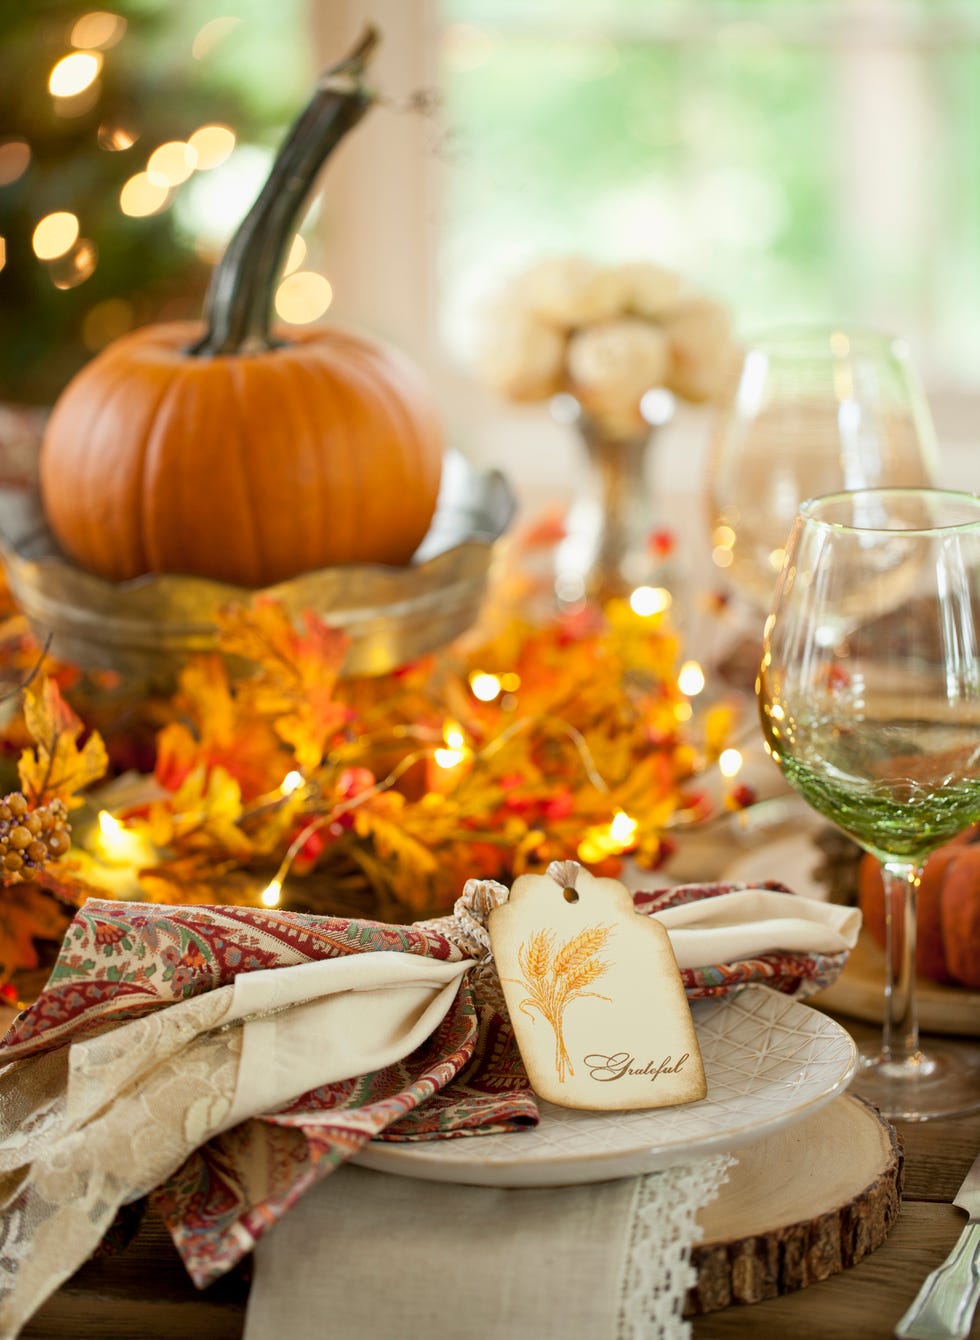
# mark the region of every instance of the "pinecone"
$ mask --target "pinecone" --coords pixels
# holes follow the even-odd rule
[[[67,821],[67,808],[61,800],[55,799],[47,805],[31,809],[25,796],[18,791],[5,795],[0,803],[0,883],[9,884],[30,879],[32,871],[65,854],[70,847],[70,828]]]

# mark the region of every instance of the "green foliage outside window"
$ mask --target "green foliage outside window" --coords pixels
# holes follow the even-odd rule
[[[728,301],[742,330],[779,321],[838,319],[892,327],[912,336],[945,380],[978,383],[975,351],[980,327],[980,13],[946,0],[884,7],[886,26],[868,27],[867,8],[841,0],[647,3],[643,0],[528,0],[445,0],[443,66],[446,120],[450,129],[443,262],[446,328],[463,332],[473,305],[523,262],[545,253],[576,251],[602,258],[648,258],[672,265]]]

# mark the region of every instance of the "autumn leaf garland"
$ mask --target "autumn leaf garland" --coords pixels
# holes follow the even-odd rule
[[[153,773],[145,800],[114,814],[154,855],[135,875],[146,897],[159,901],[241,902],[282,895],[293,907],[395,921],[410,920],[449,908],[468,877],[511,880],[551,861],[584,856],[595,870],[615,875],[626,852],[650,867],[663,858],[670,819],[691,800],[686,794],[699,759],[681,730],[684,700],[676,685],[677,642],[663,617],[638,617],[625,602],[611,602],[601,614],[533,626],[511,616],[497,620],[492,635],[465,639],[443,653],[377,679],[343,677],[346,637],[310,612],[297,621],[271,599],[259,598],[221,616],[221,653],[190,661],[171,700],[146,705],[156,730]],[[21,755],[22,785],[32,807],[59,792],[70,805],[97,780],[107,765],[102,739],[84,728],[50,678],[24,698],[24,721],[35,743]],[[58,876],[71,890],[71,861],[58,863]]]

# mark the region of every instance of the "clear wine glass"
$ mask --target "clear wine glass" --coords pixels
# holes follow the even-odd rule
[[[759,628],[768,610],[783,557],[783,544],[803,499],[845,489],[934,485],[938,471],[936,438],[927,401],[904,341],[879,331],[830,326],[799,326],[768,330],[747,344],[736,392],[714,435],[708,479],[714,562],[722,568],[724,580],[747,605],[743,613]]]
[[[881,861],[886,893],[886,971],[882,1044],[864,1057],[853,1087],[889,1116],[916,1121],[980,1108],[980,1049],[952,1047],[935,1038],[920,1049],[915,990],[916,896],[926,855],[980,818],[980,496],[929,489],[887,489],[844,492],[803,502],[786,547],[785,560],[766,627],[757,691],[765,745],[790,784],[814,808]]]

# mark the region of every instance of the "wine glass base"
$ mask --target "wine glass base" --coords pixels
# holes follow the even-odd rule
[[[941,1040],[929,1038],[921,1051],[908,1058],[888,1058],[878,1050],[862,1051],[850,1090],[873,1104],[887,1118],[908,1121],[921,1121],[964,1114],[980,1110],[980,1047],[959,1043],[952,1045]]]

